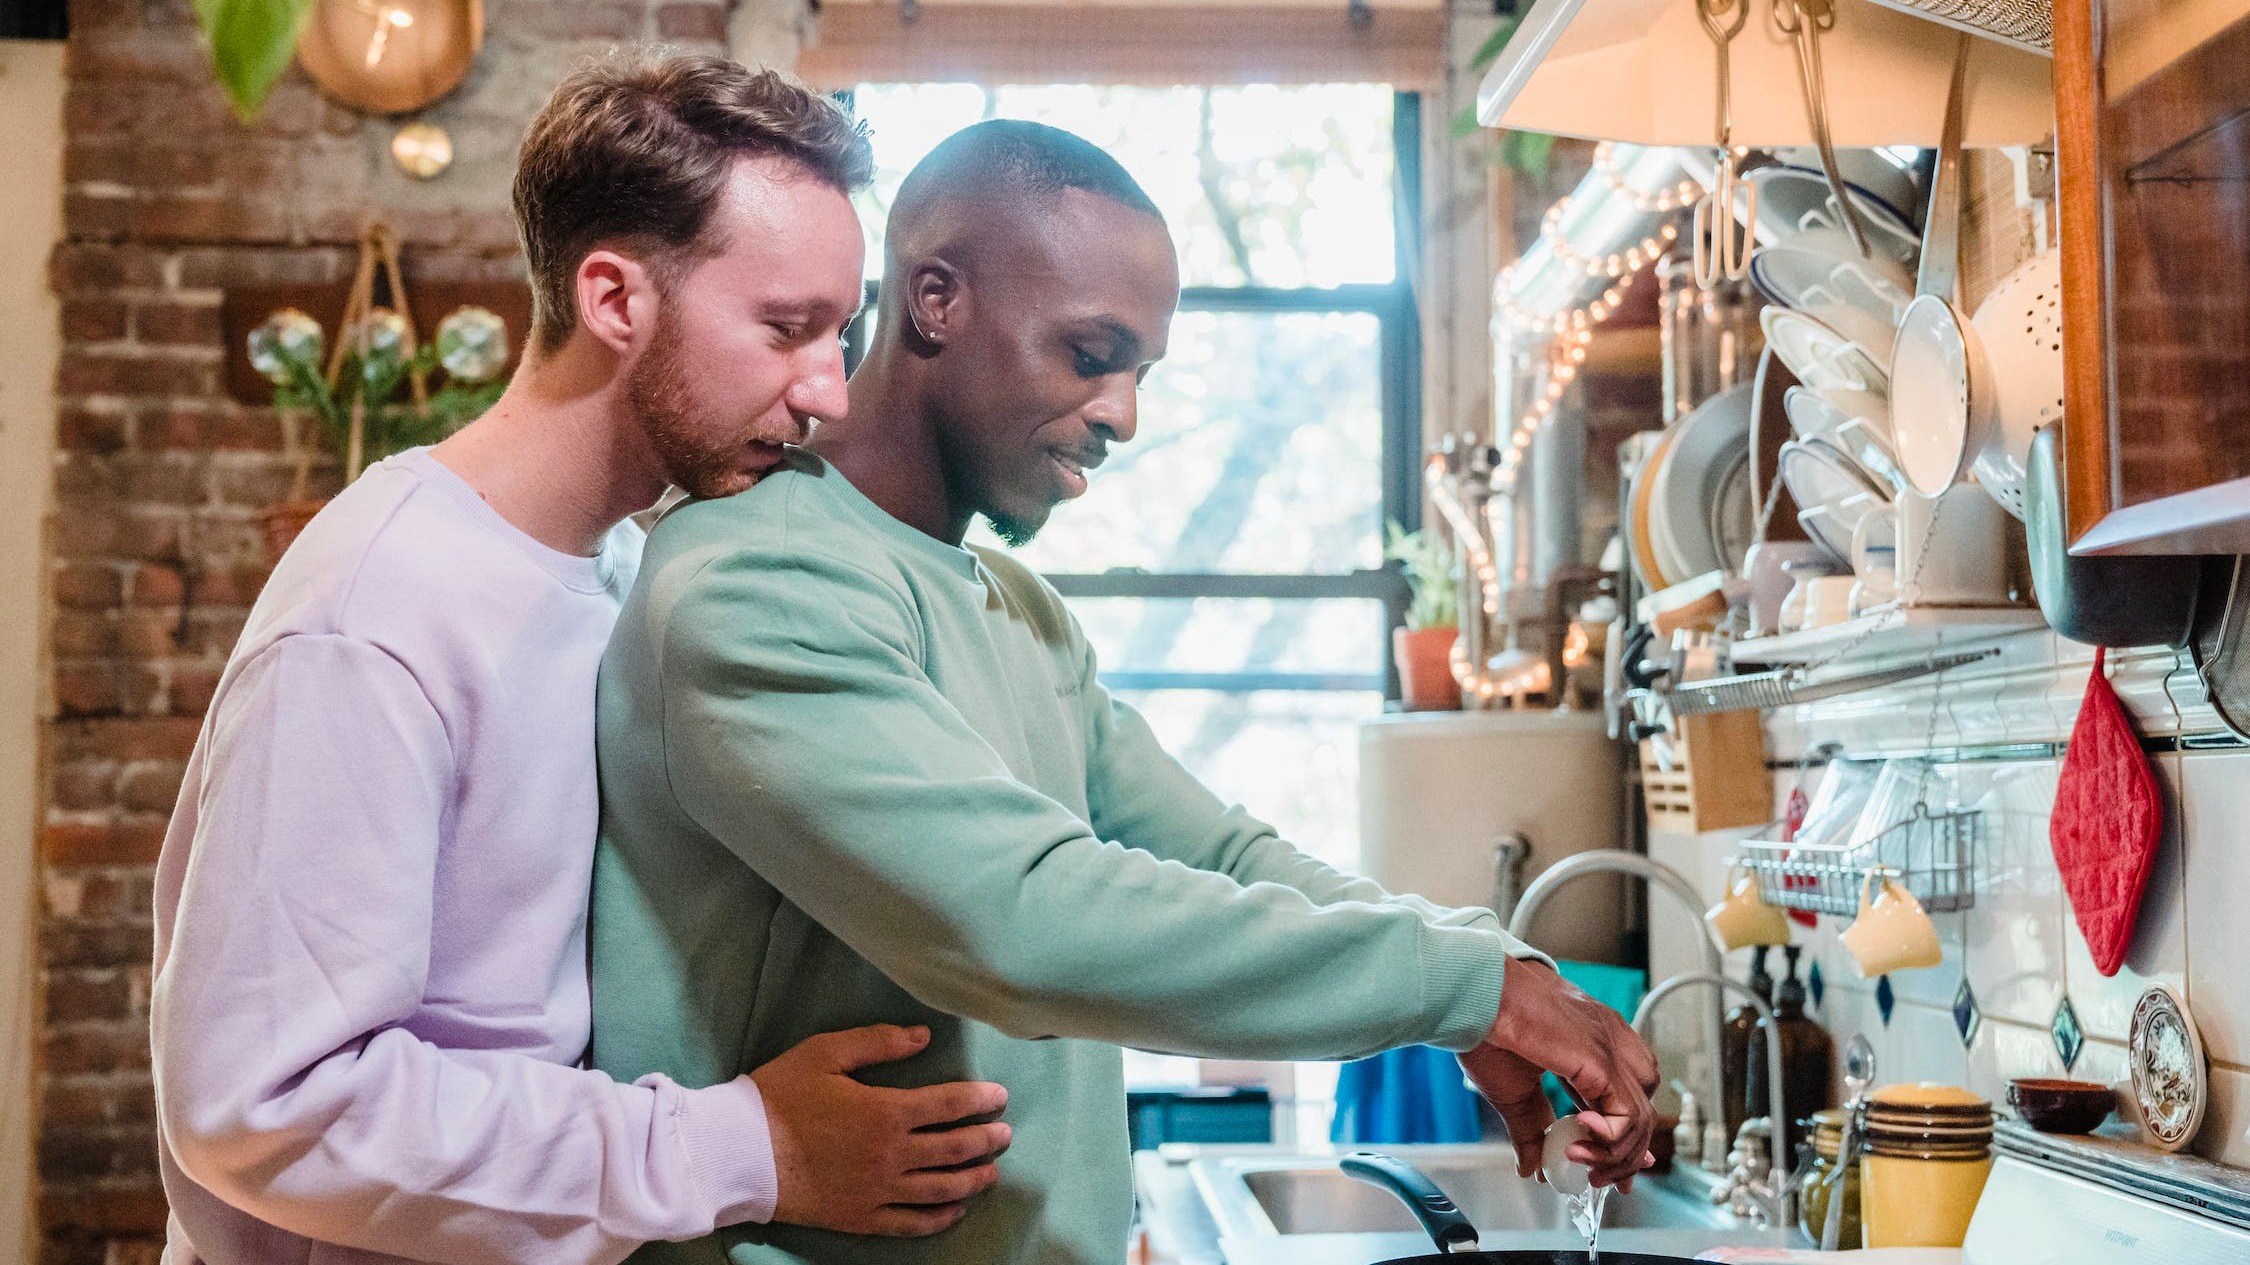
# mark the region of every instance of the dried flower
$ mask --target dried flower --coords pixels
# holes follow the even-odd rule
[[[318,322],[300,310],[284,308],[274,312],[249,334],[247,341],[250,364],[262,375],[278,385],[288,385],[292,379],[292,363],[309,369],[319,363],[323,349],[323,332]]]
[[[493,378],[505,368],[509,357],[507,329],[504,319],[483,307],[467,306],[450,313],[437,327],[436,340],[439,362],[451,378],[465,382],[481,382]]]

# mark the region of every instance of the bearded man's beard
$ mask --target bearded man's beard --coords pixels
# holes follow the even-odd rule
[[[659,315],[657,328],[647,349],[627,374],[626,399],[669,480],[698,499],[731,496],[748,488],[754,479],[737,464],[741,453],[729,437],[732,429],[694,415],[693,398],[685,379],[678,328],[674,321]]]

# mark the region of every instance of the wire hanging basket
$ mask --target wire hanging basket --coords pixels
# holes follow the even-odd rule
[[[1848,916],[1857,913],[1862,879],[1872,870],[1888,871],[1907,887],[1929,913],[1968,910],[1974,903],[1974,878],[1983,829],[1983,813],[1975,811],[1934,812],[1918,802],[1909,815],[1857,844],[1810,845],[1768,840],[1744,840],[1736,862],[1756,876],[1764,899],[1775,906],[1809,912]]]

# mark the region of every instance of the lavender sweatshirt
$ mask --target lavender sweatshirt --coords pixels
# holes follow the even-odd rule
[[[275,570],[232,654],[193,753],[157,869],[152,1037],[163,1179],[172,1209],[167,1262],[220,1265],[410,1260],[482,1265],[616,1261],[644,1241],[708,1235],[716,1226],[770,1218],[776,1185],[763,1105],[747,1076],[690,1091],[657,1074],[627,1085],[580,1066],[590,1032],[585,920],[597,818],[593,700],[598,661],[639,561],[641,532],[623,524],[594,559],[556,553],[511,526],[443,465],[420,450],[377,465],[320,514]]]

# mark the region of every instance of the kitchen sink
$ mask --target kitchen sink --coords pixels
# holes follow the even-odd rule
[[[1416,1231],[1419,1226],[1405,1206],[1387,1191],[1344,1175],[1333,1157],[1276,1154],[1244,1155],[1214,1154],[1189,1163],[1193,1183],[1223,1237],[1244,1237]],[[1417,1166],[1443,1188],[1481,1232],[1568,1231],[1565,1205],[1548,1187],[1516,1177],[1514,1151],[1500,1145],[1381,1147]],[[1641,1177],[1630,1192],[1614,1191],[1607,1204],[1604,1225],[1620,1229],[1728,1229],[1738,1225],[1736,1218],[1709,1200],[1712,1181],[1698,1170],[1680,1168],[1670,1175]]]

